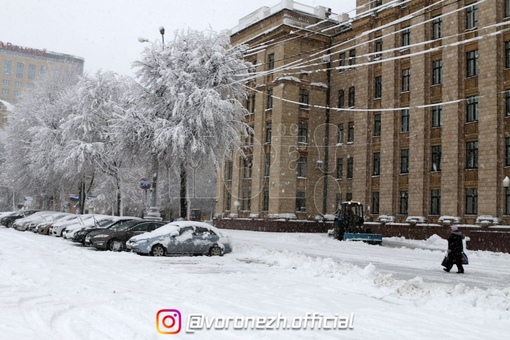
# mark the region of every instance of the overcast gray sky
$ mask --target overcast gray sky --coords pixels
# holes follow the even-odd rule
[[[133,61],[138,60],[144,47],[136,38],[145,37],[152,41],[160,40],[159,26],[165,27],[167,40],[171,40],[171,35],[176,29],[189,28],[203,30],[211,28],[215,31],[230,29],[237,25],[239,19],[264,6],[272,7],[280,3],[280,0],[0,0],[0,41],[15,45],[40,49],[79,56],[85,58],[85,72],[94,74],[98,69],[108,70],[127,75],[135,75],[130,65]],[[349,12],[353,16],[356,0],[300,0],[296,2],[314,7],[320,5],[331,8],[334,13]]]

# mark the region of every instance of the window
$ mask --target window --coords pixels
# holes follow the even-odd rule
[[[272,109],[273,105],[273,89],[268,89],[267,92],[267,96],[266,109]]]
[[[249,95],[247,96],[246,105],[246,109],[251,113],[255,113],[255,100],[256,96],[253,94],[254,95]]]
[[[505,162],[505,166],[510,166],[510,138],[505,138],[505,147],[506,153]]]
[[[409,92],[410,90],[410,69],[403,69],[402,72],[401,83],[402,81],[401,88],[401,92]]]
[[[379,214],[379,192],[373,192],[372,195],[372,214]]]
[[[375,76],[374,93],[374,98],[381,98],[382,96],[382,78],[381,76],[377,76],[376,78]]]
[[[504,13],[505,17],[509,17],[510,15],[510,0],[504,0]]]
[[[296,195],[296,211],[299,212],[305,212],[306,210],[306,199],[305,192],[297,192]]]
[[[343,175],[343,158],[338,158],[337,160],[336,177],[338,179],[342,179]]]
[[[382,51],[383,47],[382,42],[382,38],[379,38],[375,40],[375,49],[376,55],[375,53],[374,59],[377,60],[381,59],[382,55]]]
[[[408,212],[408,192],[406,191],[402,191],[400,192],[399,207],[399,214],[404,214],[405,216]]]
[[[373,136],[377,136],[376,137],[381,135],[381,115],[380,113],[376,113],[375,115],[374,113],[374,127]]]
[[[348,179],[352,179],[353,177],[353,157],[349,157],[347,163],[347,177]]]
[[[409,149],[403,149],[401,150],[400,165],[401,165],[400,169],[400,173],[403,174],[409,173]]]
[[[438,127],[442,126],[442,105],[435,105],[431,107],[432,113],[432,127]]]
[[[275,65],[275,57],[274,53],[272,53],[268,55],[268,69],[270,70],[274,69]]]
[[[336,205],[336,206],[337,211],[340,207],[342,202],[342,195],[341,193],[337,193],[335,197]]]
[[[478,72],[478,50],[473,50],[475,51],[470,51],[466,53],[466,77],[470,77],[477,76]]]
[[[477,213],[477,188],[467,188],[466,191],[466,214],[472,215],[476,215]]]
[[[300,107],[301,109],[305,109],[309,108],[309,90],[304,89],[300,89]]]
[[[16,78],[23,78],[24,76],[24,64],[20,62],[17,62],[16,67]]]
[[[410,44],[410,30],[411,29],[407,28],[403,30],[401,36],[401,45],[402,47],[409,46]]]
[[[243,211],[247,211],[251,210],[251,193],[252,192],[248,191],[249,192],[243,191],[242,195],[241,206],[241,210]]]
[[[233,168],[233,161],[229,160],[226,165],[226,177],[227,181],[230,180],[232,180]]]
[[[441,200],[441,190],[435,189],[431,191],[430,215],[439,215],[441,214],[440,210]]]
[[[269,177],[270,175],[271,156],[271,154],[270,153],[266,153],[265,155],[264,172],[264,177]]]
[[[442,146],[440,145],[436,145],[432,146],[431,169],[433,171],[441,171],[441,162]]]
[[[251,178],[252,174],[252,160],[249,158],[244,158],[243,161],[243,178],[247,179]]]
[[[345,95],[344,91],[342,88],[338,93],[338,106],[339,108],[343,108],[344,107]]]
[[[269,191],[266,187],[263,191],[263,198],[262,207],[262,211],[268,211],[269,209]]]
[[[23,84],[23,82],[19,81],[15,81],[14,84],[16,88],[22,88]]]
[[[401,112],[401,131],[402,133],[409,132],[410,126],[410,114],[409,109],[402,109]]]
[[[297,172],[297,177],[305,177],[307,176],[306,167],[307,163],[307,159],[304,157],[300,157],[297,162],[297,169],[296,174]]]
[[[508,187],[506,188],[505,189],[505,210],[504,214],[506,215],[510,215],[510,188]]]
[[[10,60],[5,60],[4,62],[3,71],[3,75],[6,77],[10,77],[12,73],[12,61]]]
[[[341,52],[339,55],[339,67],[338,71],[343,73],[345,65],[345,59],[346,55],[345,52]]]
[[[438,17],[434,19],[432,23],[432,39],[438,39],[442,37],[442,18],[440,17]]]
[[[354,141],[354,122],[349,122],[348,125],[348,138],[347,142],[349,143],[353,143]]]
[[[356,87],[352,86],[349,88],[348,103],[349,107],[354,107],[355,105],[355,88]]]
[[[478,121],[478,96],[473,96],[466,98],[466,122],[473,122]]]
[[[302,144],[306,144],[307,143],[308,127],[308,123],[306,122],[300,122],[298,128],[298,143]]]
[[[466,15],[466,29],[471,29],[476,27],[478,22],[478,20],[477,5],[474,5],[467,7],[465,11]]]
[[[373,170],[372,175],[377,176],[381,175],[380,174],[380,153],[378,152],[373,154]]]
[[[35,79],[36,66],[35,64],[31,64],[29,65],[28,74],[28,79],[32,80]]]
[[[267,143],[271,143],[272,127],[272,123],[270,122],[266,122],[266,126],[265,141]]]
[[[471,142],[467,142],[466,145],[466,168],[469,169],[477,169],[478,167],[478,162],[477,164],[478,158],[478,143],[477,141],[473,141]]]
[[[4,79],[2,83],[4,83],[1,85],[6,86],[10,86],[10,80]]]
[[[342,144],[343,143],[344,135],[344,124],[342,123],[338,125],[338,135],[337,142],[338,144]]]
[[[372,214],[379,214],[379,192],[373,192],[372,195]]]
[[[506,41],[505,44],[505,68],[510,68],[510,41]]]
[[[377,7],[382,5],[382,0],[374,0],[374,7]]]
[[[505,116],[510,116],[510,90],[506,90],[505,93]]]
[[[231,209],[231,194],[232,193],[228,192],[226,193],[225,208],[225,209],[230,211]]]
[[[351,66],[356,64],[356,51],[357,50],[353,49],[349,51],[349,65]]]
[[[352,201],[352,193],[346,193],[346,200],[348,201]]]
[[[441,84],[442,80],[442,60],[440,59],[441,60],[436,60],[432,61],[432,85],[437,85]]]
[[[11,92],[10,91],[9,89],[2,89],[2,95],[7,95]]]

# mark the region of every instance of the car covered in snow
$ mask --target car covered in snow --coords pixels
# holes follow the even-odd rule
[[[152,232],[139,235],[133,237],[126,242],[126,248],[136,253],[155,256],[178,255],[200,255],[221,256],[232,251],[232,244],[229,236],[224,235],[220,230],[206,223],[194,221],[176,221],[165,225],[157,229]]]

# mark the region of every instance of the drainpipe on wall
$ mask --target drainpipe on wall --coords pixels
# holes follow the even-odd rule
[[[326,104],[325,136],[324,139],[325,150],[324,154],[323,181],[323,214],[327,214],[327,207],[328,185],[329,161],[329,135],[330,113],[330,91],[331,84],[330,80],[331,74],[331,56],[329,48],[327,54],[329,58],[326,64],[327,70],[326,72],[327,76]],[[331,38],[329,44],[331,47]]]

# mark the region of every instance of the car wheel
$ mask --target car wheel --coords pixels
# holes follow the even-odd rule
[[[153,246],[151,251],[151,255],[154,256],[165,256],[166,252],[165,248],[162,245],[158,244],[154,246]]]
[[[210,256],[223,256],[223,251],[218,245],[214,245],[214,246],[210,248],[209,253]]]

